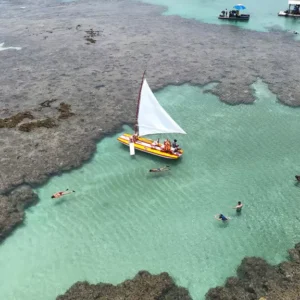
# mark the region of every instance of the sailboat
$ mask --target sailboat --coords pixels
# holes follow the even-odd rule
[[[131,134],[125,133],[118,137],[118,141],[125,145],[129,146],[130,150],[130,155],[134,155],[136,150],[137,150],[168,159],[177,159],[182,156],[183,152],[182,148],[173,148],[170,141],[166,139],[163,144],[143,136],[158,134],[170,134],[172,133],[187,134],[170,116],[159,103],[149,86],[145,77],[145,73],[144,71],[139,93],[136,114],[135,133]]]

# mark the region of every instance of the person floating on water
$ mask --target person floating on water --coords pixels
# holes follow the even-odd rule
[[[165,166],[165,167],[150,169],[149,172],[158,172],[169,171],[170,169],[170,167],[169,166]]]
[[[51,198],[60,198],[61,196],[75,192],[73,189],[73,191],[69,191],[68,189],[65,191],[58,192],[52,195]]]
[[[230,218],[223,215],[224,214],[218,214],[220,215],[216,215],[215,217],[217,220],[225,222],[226,221],[230,220]]]
[[[298,34],[298,32],[296,31],[288,31],[289,33]]]
[[[238,200],[238,204],[234,207],[232,208],[237,210],[235,211],[239,213],[240,213],[242,209],[243,205],[240,200],[239,202]]]

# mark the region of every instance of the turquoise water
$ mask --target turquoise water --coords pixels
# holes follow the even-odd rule
[[[230,24],[249,29],[260,31],[267,31],[269,27],[275,27],[282,30],[293,30],[300,31],[300,18],[298,19],[279,17],[277,15],[279,11],[288,9],[288,0],[266,0],[262,1],[256,0],[241,2],[248,8],[243,12],[251,15],[249,22],[230,22],[219,20],[217,18],[221,11],[226,9],[231,10],[235,4],[240,3],[238,2],[223,0],[175,0],[141,0],[144,2],[166,6],[168,9],[165,14],[170,15],[179,15],[186,18],[193,18],[206,23],[221,24]]]
[[[298,129],[300,110],[280,105],[262,82],[254,86],[257,100],[253,105],[230,106],[220,102],[215,96],[205,92],[208,87],[174,86],[165,88],[156,94],[160,102],[188,134],[184,136],[177,136],[179,143],[186,151],[181,160],[167,163],[171,166],[171,172],[162,174],[149,174],[148,169],[165,165],[166,161],[139,152],[132,159],[127,148],[116,141],[116,136],[105,139],[98,144],[96,153],[92,160],[80,169],[54,177],[45,185],[37,190],[41,201],[38,205],[27,210],[25,224],[0,246],[0,283],[1,299],[49,300],[62,293],[77,280],[118,283],[133,276],[142,268],[154,273],[167,271],[174,277],[177,283],[188,288],[195,300],[202,300],[209,288],[223,283],[227,276],[235,275],[235,269],[243,257],[249,255],[262,256],[272,263],[277,263],[286,258],[286,250],[300,239],[298,210],[300,187],[295,186],[294,177],[298,172],[300,142]],[[76,189],[75,193],[56,200],[51,199],[50,195],[65,188]],[[214,215],[221,212],[233,218],[227,225],[214,220]],[[241,216],[237,216],[232,208],[238,200],[244,201],[244,209]]]

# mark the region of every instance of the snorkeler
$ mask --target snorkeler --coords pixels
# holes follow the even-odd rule
[[[226,217],[222,214],[218,214],[220,215],[216,215],[215,217],[217,220],[225,222],[226,221],[230,220],[230,218],[228,217]]]
[[[243,205],[240,200],[239,202],[238,200],[238,204],[234,207],[232,208],[237,210],[235,211],[237,212],[241,212]]]
[[[170,167],[168,166],[163,167],[154,169],[150,169],[149,172],[158,172],[169,171],[170,169]]]
[[[69,191],[68,189],[65,191],[58,192],[52,195],[51,198],[58,198],[64,195],[69,194],[75,192],[73,189],[73,191]]]

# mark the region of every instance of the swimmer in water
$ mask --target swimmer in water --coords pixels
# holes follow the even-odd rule
[[[225,222],[226,221],[230,220],[230,218],[228,217],[226,217],[222,214],[218,214],[220,215],[216,215],[215,217],[217,220]]]
[[[294,34],[298,34],[298,32],[296,31],[287,31]]]
[[[158,172],[169,171],[170,169],[170,167],[168,166],[163,167],[154,169],[150,169],[149,172]]]
[[[66,191],[58,192],[52,195],[51,198],[60,198],[61,196],[75,192],[73,189],[73,191],[69,191],[68,188]]]
[[[237,210],[235,211],[239,213],[240,213],[242,209],[243,205],[240,200],[239,202],[238,200],[238,204],[234,207],[232,208]]]
[[[295,177],[298,182],[300,182],[300,175],[296,175]]]

